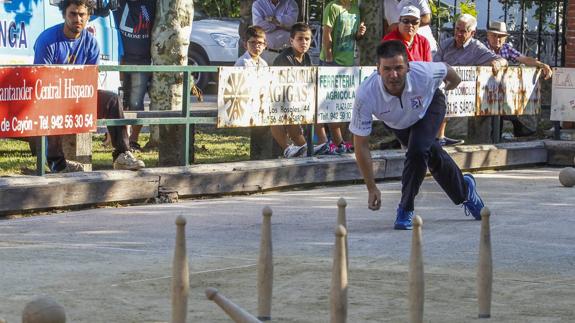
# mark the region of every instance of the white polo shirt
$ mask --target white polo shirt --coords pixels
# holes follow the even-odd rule
[[[264,67],[268,66],[267,62],[263,59],[262,60],[261,56],[256,59],[252,58],[249,52],[246,50],[244,54],[240,57],[239,57],[234,66],[256,67]]]
[[[373,116],[382,121],[388,126],[395,129],[404,129],[411,126],[423,118],[433,98],[435,92],[441,85],[447,73],[447,69],[445,63],[415,62],[409,62],[410,69],[406,77],[405,87],[400,98],[392,95],[386,91],[381,77],[376,71],[361,83],[357,91],[349,129],[354,135],[367,136],[371,133]]]

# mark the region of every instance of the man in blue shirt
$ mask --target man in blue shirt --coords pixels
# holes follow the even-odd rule
[[[61,64],[84,65],[97,65],[99,61],[100,50],[94,36],[85,29],[87,23],[93,10],[93,4],[88,0],[64,0],[60,5],[64,19],[64,23],[51,27],[40,34],[34,46],[34,64]],[[135,170],[145,167],[144,163],[136,158],[130,153],[126,126],[108,127],[114,149],[113,156],[113,163],[114,169],[122,169]],[[83,171],[82,165],[76,162],[66,160],[63,152],[61,136],[48,136],[48,154],[47,158],[51,172],[64,172]],[[113,92],[98,90],[97,118],[118,119],[123,118],[123,112],[119,105],[118,96]]]

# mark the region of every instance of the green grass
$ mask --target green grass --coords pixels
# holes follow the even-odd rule
[[[195,164],[216,163],[249,160],[250,148],[249,129],[216,129],[206,126],[200,127],[196,130],[195,155]],[[36,165],[36,158],[30,154],[28,143],[20,140],[0,139],[0,176],[27,174],[34,174]],[[104,136],[100,134],[93,134],[93,170],[99,170],[112,169],[112,147],[104,147],[103,142]],[[158,163],[158,150],[151,150],[136,153],[136,156],[144,161],[147,167],[156,167]],[[148,142],[149,134],[140,134],[139,144],[143,147]]]

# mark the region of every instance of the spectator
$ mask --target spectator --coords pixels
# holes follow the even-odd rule
[[[427,39],[417,33],[420,25],[420,10],[413,6],[404,6],[401,11],[398,28],[384,36],[383,40],[400,40],[406,47],[409,61],[422,61],[431,62],[432,60],[431,48]]]
[[[418,33],[419,34],[427,39],[433,56],[437,50],[437,43],[434,37],[430,26],[431,22],[431,9],[428,0],[384,0],[384,6],[385,16],[389,26],[387,29],[386,34],[398,28],[401,9],[406,6],[411,5],[419,9],[420,13],[420,23]]]
[[[464,175],[453,160],[433,138],[446,112],[446,103],[443,91],[438,88],[445,83],[444,90],[453,90],[462,80],[447,63],[408,62],[405,46],[399,40],[384,41],[377,49],[377,72],[362,82],[358,89],[353,109],[350,129],[354,134],[356,160],[368,190],[368,209],[377,210],[381,207],[381,193],[375,182],[369,144],[373,116],[383,121],[393,132],[403,145],[407,147],[402,177],[401,199],[397,209],[394,230],[412,230],[412,217],[414,212],[415,200],[428,169],[454,204],[464,204],[466,215],[471,215],[477,220],[481,219],[480,211],[484,204],[477,192],[475,179],[469,174]]]
[[[442,43],[434,57],[434,61],[439,62],[444,62],[453,66],[472,66],[491,65],[495,74],[503,67],[507,66],[507,61],[490,50],[478,40],[474,38],[476,32],[477,22],[476,18],[468,14],[462,14],[455,24],[454,37],[449,38]],[[438,133],[437,138],[442,145],[455,145],[463,143],[463,140],[452,139],[445,136],[445,130],[447,121],[445,120],[442,124]]]
[[[333,0],[327,4],[323,12],[322,33],[322,44],[320,54],[320,65],[327,66],[355,66],[356,41],[360,40],[364,37],[366,30],[365,24],[361,19],[360,10],[356,0]],[[354,151],[351,142],[345,142],[342,133],[342,128],[345,129],[347,123],[330,123],[328,125],[332,139],[329,143],[330,153],[335,154],[344,153]],[[318,142],[321,144],[329,142],[323,125],[317,125]]]
[[[156,0],[119,0],[119,7],[113,11],[113,16],[121,37],[123,50],[123,55],[121,60],[122,64],[131,65],[151,65],[151,34],[155,16],[155,12]],[[128,110],[133,111],[144,111],[144,99],[146,92],[148,92],[152,76],[152,72],[134,72],[132,73],[123,73],[123,81],[124,95]],[[141,150],[138,140],[142,125],[133,125],[131,131],[129,141],[131,151],[137,151]]]
[[[543,78],[547,80],[551,78],[553,73],[549,65],[541,62],[534,58],[525,56],[511,46],[513,45],[506,42],[508,35],[506,25],[504,22],[491,21],[487,33],[487,44],[488,48],[508,61],[508,62],[517,64],[518,63],[524,64],[528,66],[534,66],[542,69]],[[521,122],[517,116],[502,116],[502,120],[509,120],[513,125],[513,133],[515,137],[528,136],[532,135],[536,132],[530,129]],[[501,128],[504,123],[500,123]]]
[[[295,0],[256,0],[252,6],[252,10],[253,24],[262,27],[266,34],[267,45],[266,50],[262,55],[264,59],[268,63],[273,62],[282,50],[290,46],[290,31],[292,26],[296,23],[299,12],[298,6]]]
[[[87,23],[93,10],[93,3],[89,0],[64,0],[61,5],[64,22],[47,29],[39,35],[34,46],[34,64],[52,64],[97,65],[99,61],[100,51],[94,36],[85,29]],[[135,170],[145,167],[144,163],[133,156],[130,152],[126,126],[112,126],[108,128],[114,150],[113,155],[113,169],[122,169]],[[62,148],[61,136],[48,136],[48,152],[47,161],[52,172],[66,172],[83,171],[83,166],[79,163],[66,160]],[[113,92],[98,90],[97,118],[118,119],[123,118],[123,112],[120,107],[117,95]]]
[[[245,32],[246,40],[243,46],[247,49],[245,53],[240,57],[239,57],[234,66],[259,67],[264,67],[268,66],[267,62],[261,58],[261,55],[265,49],[266,43],[265,33],[262,27],[256,26],[249,26]]]
[[[312,34],[310,27],[304,23],[297,23],[293,25],[290,35],[290,39],[291,47],[282,51],[273,62],[273,66],[311,66],[311,58],[307,52],[311,44]],[[287,125],[283,126],[271,126],[272,136],[284,151],[284,157],[289,158],[302,156],[305,154],[307,146],[302,130],[301,126],[297,125]],[[314,146],[313,154],[324,154],[328,149],[328,145],[325,143]],[[293,143],[289,144],[290,138]],[[320,127],[316,127],[318,130]]]

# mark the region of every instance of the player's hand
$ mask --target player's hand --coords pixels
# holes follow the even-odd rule
[[[374,210],[379,210],[381,206],[381,193],[379,189],[375,188],[371,190],[368,190],[368,208],[371,210],[376,211]]]

